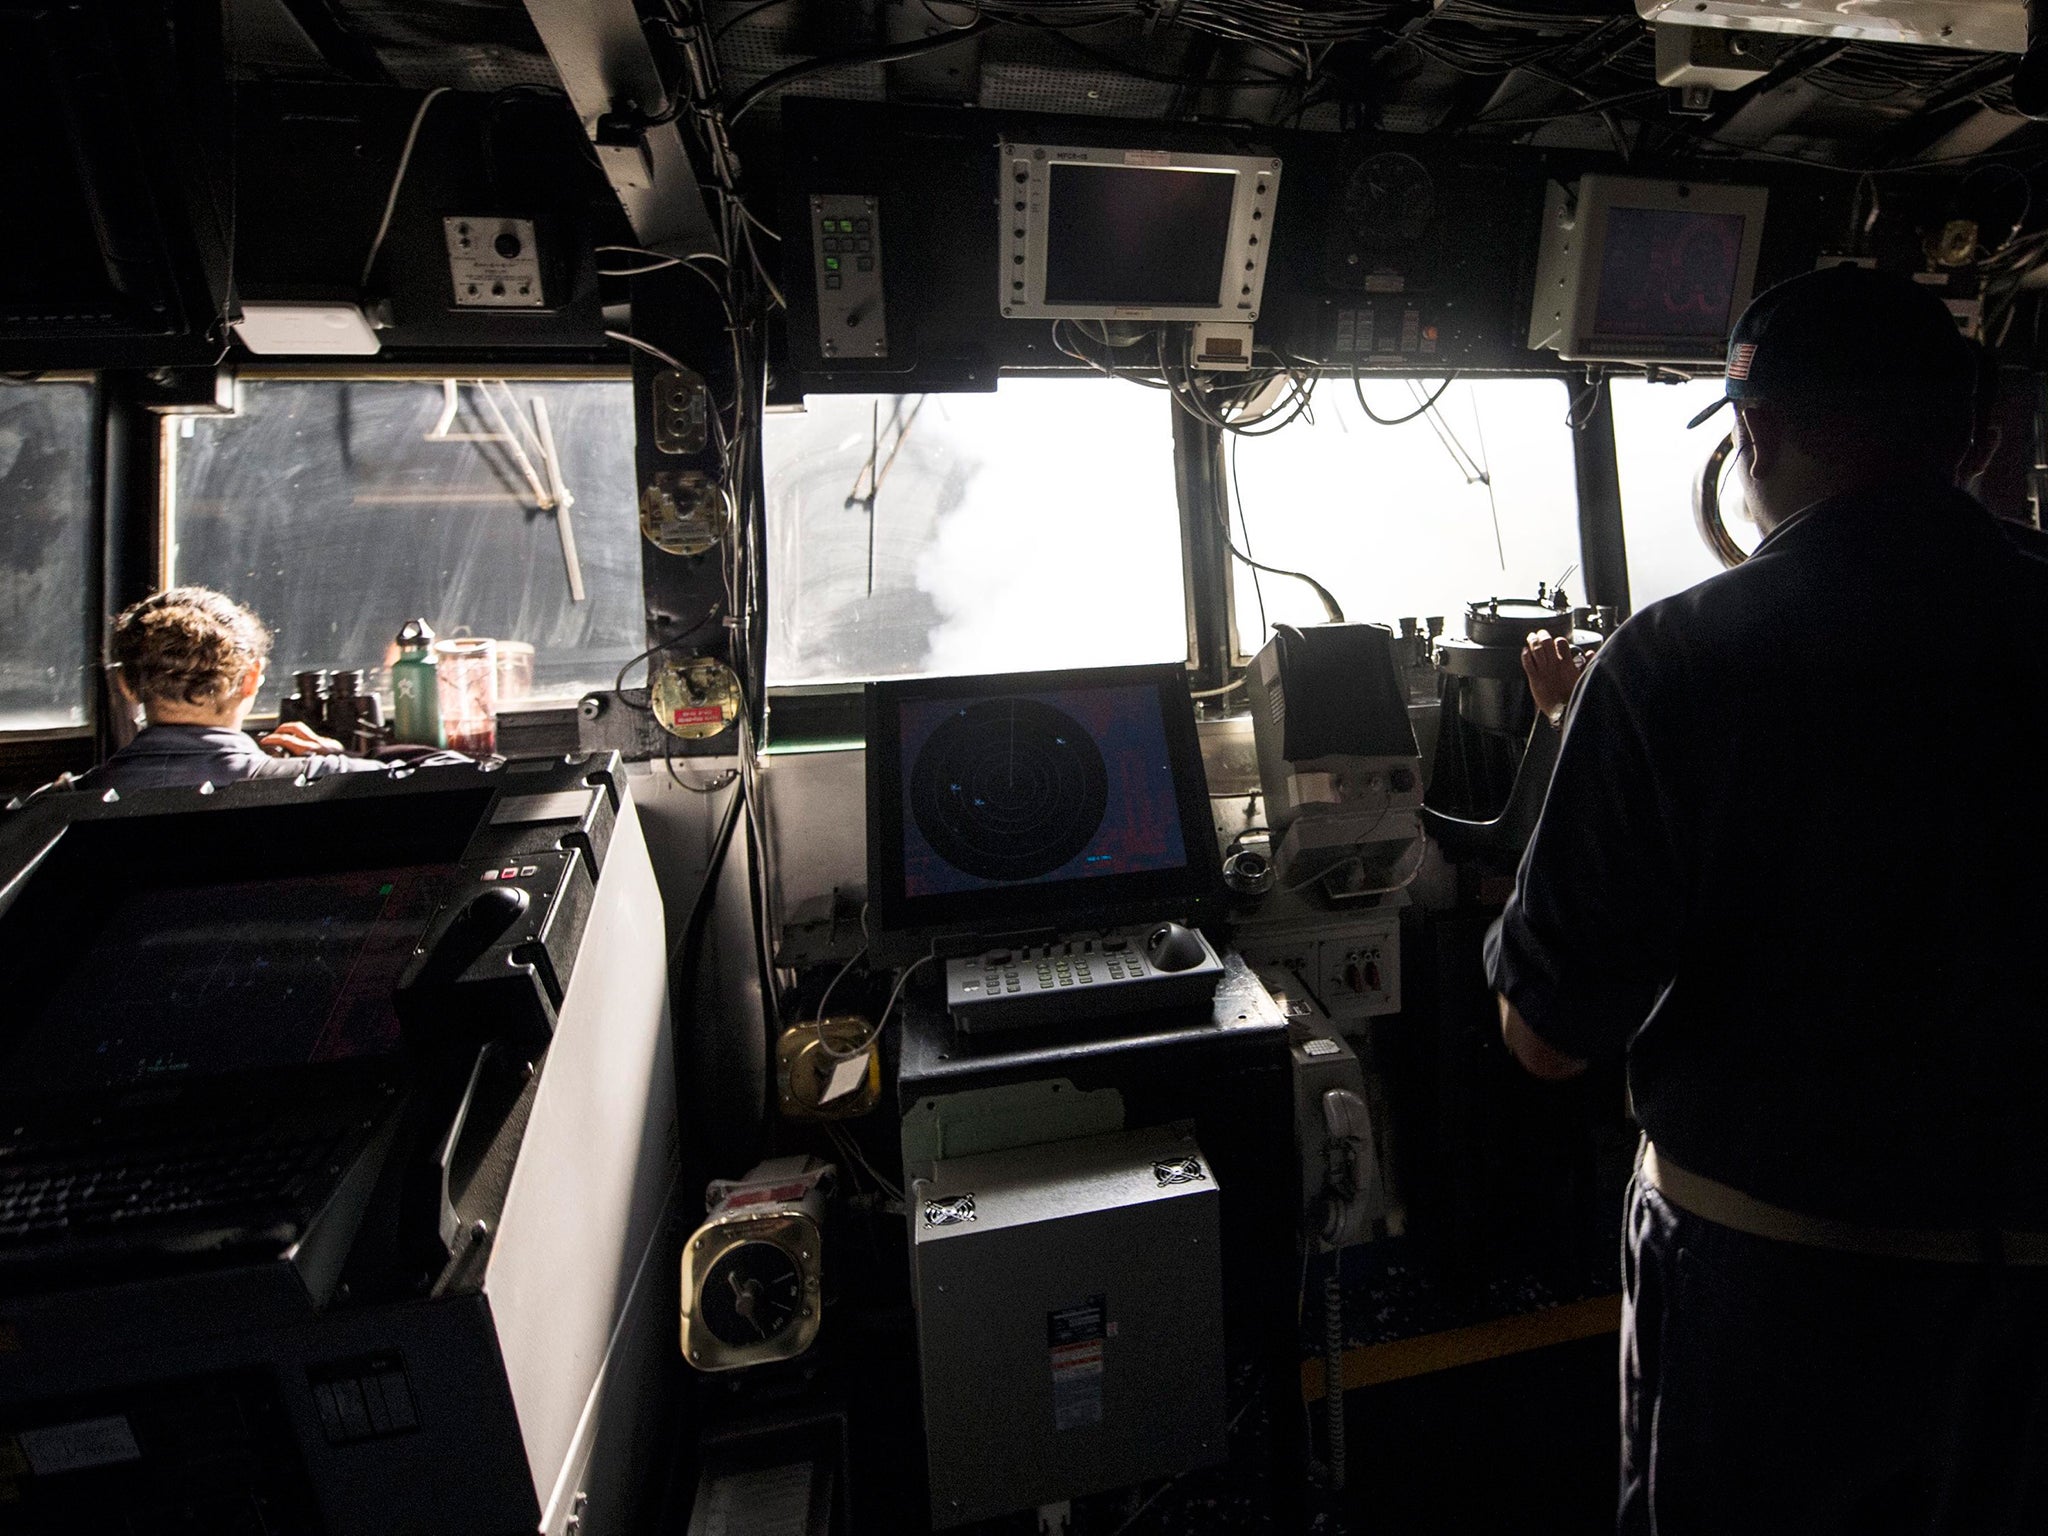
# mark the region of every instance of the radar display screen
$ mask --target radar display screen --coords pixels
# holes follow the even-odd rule
[[[1065,880],[1177,867],[1185,863],[1173,779],[1155,690],[1122,688],[988,699],[962,704],[933,700],[903,707],[904,800],[907,817],[905,892],[912,897],[1005,884]]]
[[[1616,206],[1607,210],[1594,331],[1600,338],[1649,337],[1712,341],[1724,339],[1730,327],[1747,221],[1744,214]]]
[[[1146,307],[1218,304],[1238,178],[1232,171],[1180,167],[1146,167],[1058,162],[1050,167],[1045,284],[1046,303]]]
[[[1205,894],[1210,874],[1207,798],[1183,668],[1169,666],[984,679],[932,680],[872,685],[869,712],[870,904],[884,926],[939,925],[984,914],[1024,916],[1040,924],[1060,921],[1061,914],[1127,898]]]

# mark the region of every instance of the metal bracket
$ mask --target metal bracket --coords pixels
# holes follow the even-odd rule
[[[639,116],[656,116],[667,107],[668,95],[631,0],[525,0],[526,9],[585,129],[595,144],[599,118],[628,108]],[[679,128],[672,123],[645,129],[638,146],[603,146],[597,152],[640,245],[680,253],[717,251],[716,231]]]

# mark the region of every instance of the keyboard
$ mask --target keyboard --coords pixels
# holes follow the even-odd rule
[[[1224,974],[1224,965],[1204,939],[1200,963],[1177,971],[1161,971],[1147,958],[1146,941],[1156,924],[1046,944],[998,949],[946,962],[947,1006],[957,1026],[966,1033],[1073,1022],[1125,1013],[1209,1003]]]
[[[305,1093],[262,1093],[246,1097],[207,1096],[159,1110],[63,1112],[36,1106],[17,1116],[0,1114],[0,1290],[59,1278],[112,1277],[157,1265],[279,1257],[335,1225],[321,1215],[348,1174],[376,1142],[398,1100],[396,1084],[352,1076]]]
[[[0,1146],[0,1248],[13,1242],[143,1226],[164,1218],[225,1216],[269,1208],[286,1211],[304,1202],[310,1183],[325,1183],[341,1138],[332,1134],[307,1138],[250,1141],[220,1136],[199,1144],[82,1148],[68,1155]]]

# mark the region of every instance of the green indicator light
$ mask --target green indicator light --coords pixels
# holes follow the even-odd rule
[[[828,256],[825,259],[825,266],[828,271],[836,271],[840,270],[840,261],[838,257]]]
[[[381,896],[389,896],[395,888],[391,883],[380,886],[378,894]]]

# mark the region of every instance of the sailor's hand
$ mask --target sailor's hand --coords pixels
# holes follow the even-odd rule
[[[1537,708],[1553,726],[1561,725],[1563,714],[1587,660],[1567,641],[1540,630],[1529,635],[1520,661]]]
[[[346,750],[340,742],[319,734],[302,721],[290,721],[259,739],[259,745],[276,755],[287,756],[335,755],[343,754]]]

